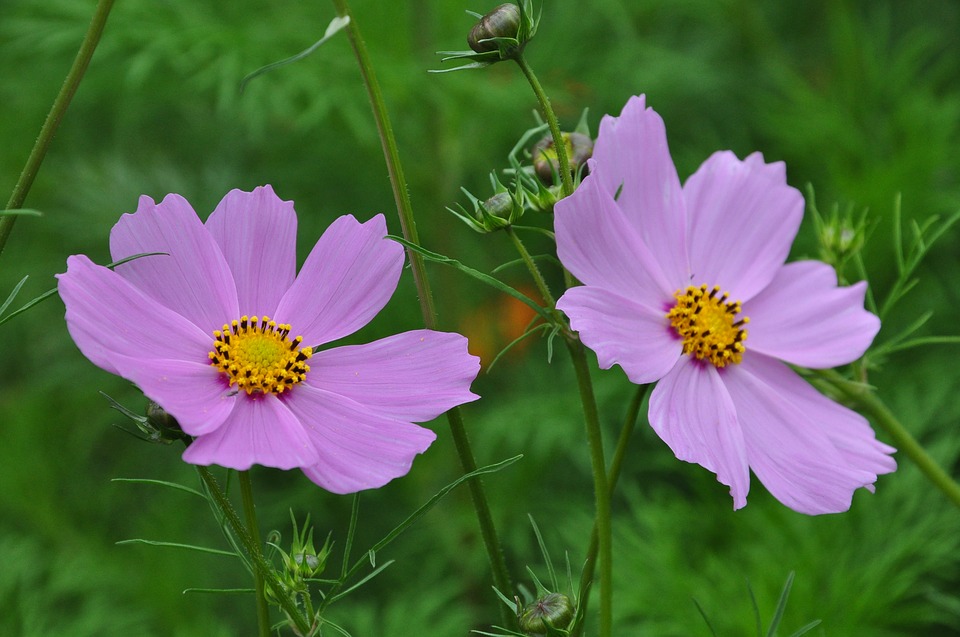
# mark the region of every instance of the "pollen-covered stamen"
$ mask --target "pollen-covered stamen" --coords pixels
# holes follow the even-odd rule
[[[691,286],[674,293],[677,302],[667,315],[675,331],[683,340],[683,353],[692,355],[701,360],[706,359],[720,369],[731,363],[740,363],[745,349],[744,342],[748,333],[742,328],[750,320],[746,317],[736,319],[741,310],[740,301],[729,302],[727,293],[720,294],[719,285],[709,289],[705,284],[698,287]]]
[[[312,357],[312,347],[301,347],[302,335],[292,339],[288,338],[292,327],[287,324],[278,324],[266,316],[260,318],[244,316],[225,325],[222,329],[214,331],[214,348],[208,355],[212,365],[227,375],[230,385],[237,385],[238,390],[244,390],[248,395],[256,393],[272,393],[279,394],[305,379],[306,374],[311,369],[305,362]]]

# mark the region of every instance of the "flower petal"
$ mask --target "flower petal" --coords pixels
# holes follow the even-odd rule
[[[658,311],[671,303],[673,293],[683,281],[668,281],[654,257],[624,213],[617,207],[611,195],[601,188],[599,178],[587,177],[573,195],[558,202],[555,208],[555,225],[558,257],[566,268],[586,285],[604,288]]]
[[[590,286],[569,288],[556,304],[570,319],[571,327],[580,333],[580,339],[597,355],[600,368],[607,369],[618,363],[633,383],[642,384],[653,382],[663,377],[673,368],[681,354],[682,344],[671,331],[664,312],[657,312],[607,290]]]
[[[283,469],[308,466],[318,461],[319,455],[307,435],[304,426],[285,404],[271,393],[252,397],[244,394],[237,396],[237,403],[229,418],[216,431],[197,437],[183,453],[183,461],[200,465],[214,464],[238,470],[247,470],[254,464]]]
[[[118,374],[136,384],[147,397],[157,403],[177,420],[183,431],[190,435],[197,436],[208,434],[221,426],[230,416],[238,397],[229,391],[222,374],[210,364],[179,360],[140,359],[127,356],[113,355],[111,359],[116,365]]]
[[[278,322],[289,323],[293,328],[293,334],[303,336],[305,344],[312,346],[323,344],[350,334],[366,324],[383,308],[395,290],[401,273],[404,259],[403,248],[397,243],[383,238],[387,233],[384,216],[380,213],[362,225],[352,216],[346,215],[339,218],[324,232],[304,264],[296,280],[281,300],[273,318]]]
[[[478,399],[470,390],[470,385],[480,371],[479,359],[467,352],[467,340],[462,335],[417,329],[363,345],[345,346],[319,352],[313,356],[307,382],[316,387],[349,398],[383,417],[420,422],[431,420],[454,406]]]
[[[797,389],[803,381],[781,362],[759,354],[747,352],[741,364],[726,369],[723,380],[735,406],[742,429],[751,469],[777,499],[794,510],[811,515],[846,511],[850,506],[855,489],[872,485],[877,479],[876,469],[893,470],[884,454],[890,449],[876,442],[869,427],[864,428],[840,406],[826,407],[824,398],[812,398],[810,391]]]
[[[141,196],[136,214],[124,214],[111,231],[110,241],[111,255],[115,261],[141,253],[162,252],[167,254],[143,257],[118,266],[115,271],[163,305],[187,318],[208,334],[238,315],[236,287],[230,270],[219,248],[188,202],[179,195],[170,194],[158,205],[150,197]]]
[[[784,167],[781,163],[765,164],[761,155],[755,152],[742,162],[729,150],[712,154],[686,183],[684,189],[689,221],[690,265],[694,284],[718,285],[735,300],[745,302],[767,286],[785,260],[802,219],[803,199],[799,192],[786,184]]]
[[[232,190],[223,198],[205,224],[222,251],[236,282],[240,314],[272,317],[282,296],[293,283],[296,273],[296,238],[297,220],[292,201],[281,201],[270,186],[266,185],[247,192]]]
[[[645,242],[675,288],[685,284],[689,270],[687,258],[686,219],[682,190],[675,166],[670,155],[663,120],[655,111],[645,106],[645,96],[630,97],[619,117],[605,116],[601,121],[590,167],[591,172],[611,199],[616,198],[616,205],[620,208]]]
[[[716,368],[712,365],[700,363],[688,356],[682,356],[674,369],[658,383],[650,397],[649,420],[652,427],[674,452],[678,459],[699,464],[717,475],[717,480],[730,487],[735,510],[745,506],[749,487],[749,474],[745,441],[733,403]]]
[[[71,336],[83,354],[98,366],[113,373],[119,373],[113,358],[118,355],[128,356],[135,359],[170,359],[204,363],[214,340],[187,319],[157,302],[118,274],[104,267],[92,263],[86,256],[78,255],[67,258],[67,273],[57,275],[59,293],[66,307],[66,323]]]
[[[305,474],[314,482],[331,492],[344,494],[382,486],[391,480],[408,472],[416,455],[426,450],[436,437],[432,431],[409,423],[386,418],[345,397],[301,383],[287,398],[286,404],[303,422],[321,459],[316,464],[303,468]]]
[[[863,355],[880,328],[879,318],[863,309],[866,282],[847,287],[837,287],[836,273],[831,266],[815,261],[802,261],[788,264],[779,269],[771,284],[744,305],[744,314],[749,317],[747,348],[801,366],[815,368],[828,368],[849,363]]]

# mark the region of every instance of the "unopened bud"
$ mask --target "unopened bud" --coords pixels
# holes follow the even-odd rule
[[[555,184],[555,179],[559,174],[559,164],[552,136],[545,136],[532,149],[534,169],[543,183],[550,185]],[[565,147],[571,173],[575,175],[580,168],[592,157],[593,143],[590,137],[581,133],[574,132],[561,134]]]
[[[471,30],[467,39],[469,47],[478,54],[498,50],[498,45],[492,38],[502,37],[513,38],[517,37],[521,21],[520,9],[516,4],[506,3],[497,7],[482,17]]]
[[[519,623],[521,630],[532,636],[540,636],[547,635],[549,630],[564,630],[568,627],[574,616],[574,608],[572,602],[567,596],[560,593],[549,593],[524,608],[519,617]]]

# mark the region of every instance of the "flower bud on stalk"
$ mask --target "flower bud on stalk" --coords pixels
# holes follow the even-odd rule
[[[521,21],[520,9],[516,4],[506,3],[500,5],[482,17],[471,30],[467,39],[470,49],[478,53],[494,51],[498,49],[498,43],[492,38],[511,38],[516,39]]]
[[[544,184],[553,185],[558,183],[559,171],[559,164],[552,136],[545,136],[532,149],[533,162],[536,173]],[[564,132],[562,135],[572,175],[576,176],[578,170],[583,167],[583,177],[587,174],[586,162],[592,157],[593,147],[593,142],[588,135],[577,132],[568,133]]]
[[[535,35],[539,21],[539,14],[533,15],[532,0],[518,0],[517,4],[509,3],[502,4],[484,15],[469,11],[478,21],[472,28],[467,38],[469,50],[455,51],[439,51],[443,62],[452,60],[469,62],[456,68],[435,70],[434,72],[443,72],[483,67],[504,60],[519,59],[526,45]]]
[[[572,602],[567,596],[560,593],[550,593],[541,597],[524,608],[518,617],[521,630],[531,636],[565,635],[570,624],[574,617],[574,608]]]

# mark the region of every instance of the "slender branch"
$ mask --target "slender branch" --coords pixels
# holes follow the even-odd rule
[[[523,260],[535,283],[545,303],[551,308],[555,308],[556,302],[549,288],[538,267],[526,248],[522,241],[511,226],[506,226],[505,231]]]
[[[380,137],[404,238],[409,242],[419,245],[415,221],[396,142],[385,103],[364,42],[347,0],[332,0],[339,17],[349,17],[350,21],[346,29],[365,83]],[[481,533],[491,566],[494,585],[511,600],[516,594],[514,590],[482,482],[479,478],[472,478],[468,484]],[[425,327],[435,329],[436,316],[431,289],[422,257],[411,250],[407,250],[419,298]],[[465,473],[475,471],[478,467],[463,421],[461,410],[455,406],[446,415],[461,465]],[[505,606],[501,605],[502,620],[507,627],[517,627],[516,617],[508,612]]]
[[[573,193],[574,187],[566,149],[566,145],[563,139],[557,118],[553,110],[549,99],[523,54],[514,58],[530,84],[539,102],[550,129],[554,144],[554,149],[556,153],[561,180],[563,195],[568,196]]]
[[[596,513],[595,526],[600,569],[600,637],[610,637],[612,630],[612,541],[610,495],[604,458],[602,436],[593,389],[583,345],[575,335],[566,339],[572,357],[583,407],[593,475]],[[538,100],[552,135],[560,173],[563,195],[568,196],[573,193],[574,187],[564,140],[550,101],[525,57],[521,54],[514,59],[527,79]],[[572,275],[564,270],[565,284],[569,287],[573,282]]]
[[[248,554],[254,570],[258,572],[263,579],[266,585],[272,592],[278,603],[289,618],[295,624],[298,634],[303,635],[309,634],[311,624],[305,619],[297,608],[295,603],[288,595],[276,578],[273,570],[265,559],[258,543],[254,542],[229,500],[220,487],[216,479],[206,466],[196,466],[197,471],[214,499],[218,507],[223,513],[228,523]]]
[[[576,372],[585,421],[590,452],[594,486],[596,515],[595,524],[598,540],[598,551],[600,574],[600,637],[609,637],[612,633],[612,540],[610,494],[605,465],[600,422],[585,352],[582,344],[577,338],[570,338],[567,342]]]
[[[608,474],[608,486],[611,498],[618,481],[627,447],[634,430],[642,403],[650,389],[650,385],[643,385],[638,387],[629,407],[620,433]],[[596,522],[592,530],[586,558],[581,575],[579,586],[579,592],[586,590],[589,583],[593,579],[596,563],[596,558],[599,546],[598,531]],[[574,628],[571,637],[578,637],[582,634],[584,626],[582,623]],[[582,595],[578,601],[579,605],[584,606],[588,604],[589,598]]]
[[[238,473],[242,500],[247,529],[251,537],[253,545],[260,547],[261,543],[255,507],[253,500],[251,480],[248,471],[242,471]],[[269,611],[265,594],[264,578],[258,569],[254,569],[255,591],[259,633],[261,637],[270,637],[270,628]]]
[[[90,25],[74,61],[54,102],[6,206],[8,210],[21,208],[32,185],[59,125],[83,78],[103,31],[114,0],[99,0]],[[0,255],[2,252],[18,215],[7,215],[0,218]]]
[[[856,407],[868,416],[888,433],[897,449],[907,455],[918,467],[927,479],[943,493],[956,506],[960,509],[960,485],[951,477],[910,433],[884,403],[866,387],[852,384],[844,379],[837,372],[831,371],[821,372],[820,376],[831,381],[831,386],[837,390]]]

